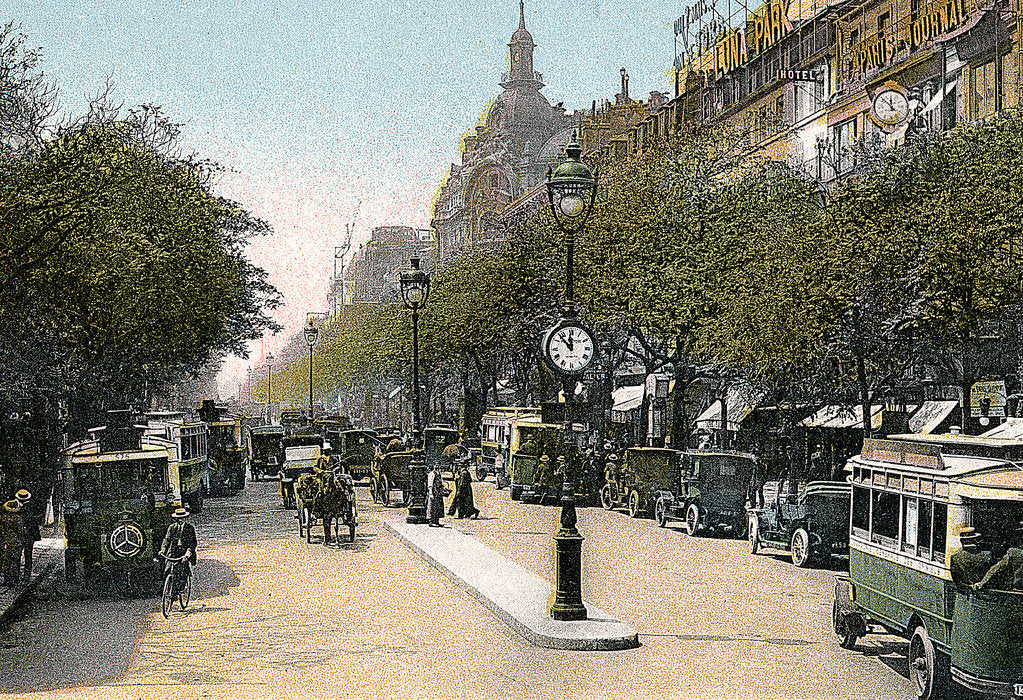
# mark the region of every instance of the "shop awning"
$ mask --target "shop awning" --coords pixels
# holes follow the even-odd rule
[[[911,433],[931,433],[939,427],[951,413],[959,408],[959,402],[955,400],[927,400],[909,417],[909,429]]]
[[[822,408],[812,415],[800,422],[801,426],[818,428],[841,429],[862,428],[862,406],[853,407],[838,405],[829,405]],[[882,405],[873,405],[871,412],[871,428],[875,429],[881,427],[883,409]]]
[[[741,422],[750,415],[763,397],[763,392],[754,391],[746,387],[737,387],[729,390],[727,398],[727,429],[736,430]],[[715,399],[694,422],[697,429],[722,429],[722,403],[720,399]]]
[[[1018,439],[1023,438],[1023,418],[1007,418],[1004,422],[981,434],[981,437],[995,437],[1005,439]]]
[[[612,411],[618,412],[622,413],[637,409],[641,406],[644,398],[645,389],[644,385],[636,385],[634,386],[624,386],[617,389],[612,393],[613,401]]]

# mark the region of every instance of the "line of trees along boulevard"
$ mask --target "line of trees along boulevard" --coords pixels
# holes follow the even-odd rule
[[[594,326],[602,343],[600,374],[608,381],[624,361],[639,362],[648,372],[665,371],[676,380],[671,406],[671,443],[684,445],[695,418],[681,391],[699,378],[750,383],[767,392],[763,401],[799,405],[843,404],[864,406],[864,431],[869,431],[870,405],[900,392],[919,390],[923,382],[962,387],[968,415],[970,387],[980,376],[1016,374],[1020,364],[1023,188],[1023,115],[1009,110],[983,123],[961,125],[942,135],[915,135],[896,148],[859,148],[853,173],[826,187],[780,164],[745,155],[741,136],[729,130],[702,129],[661,144],[625,162],[605,163],[596,208],[577,244],[576,277],[583,318]],[[464,397],[470,426],[494,400],[498,379],[510,380],[522,405],[553,399],[558,389],[539,358],[538,338],[557,316],[563,290],[564,244],[545,209],[513,225],[506,246],[495,252],[471,252],[435,273],[433,294],[421,320],[421,354],[428,393],[449,392]],[[385,378],[408,378],[411,334],[408,312],[397,303],[347,308],[327,325],[316,351],[317,392],[328,395]],[[276,368],[272,386],[275,399],[305,395],[307,365],[300,361]],[[604,380],[602,396],[589,398],[609,409],[612,383]],[[252,398],[266,397],[265,378],[260,379]]]
[[[0,488],[14,488],[16,482],[47,482],[58,460],[52,451],[65,431],[74,439],[102,421],[105,409],[128,406],[146,410],[153,396],[168,395],[175,385],[212,374],[226,354],[245,354],[245,342],[277,328],[267,313],[279,303],[279,294],[245,255],[248,239],[270,232],[267,224],[212,191],[217,165],[181,150],[179,128],[152,105],[126,110],[112,101],[109,85],[92,101],[87,114],[76,118],[61,115],[56,90],[40,68],[40,50],[31,48],[12,23],[0,30],[0,293],[0,417],[5,446],[0,455]],[[48,453],[43,460],[29,454],[40,448]]]

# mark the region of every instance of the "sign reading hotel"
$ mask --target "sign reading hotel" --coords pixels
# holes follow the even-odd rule
[[[794,28],[787,16],[786,8],[788,3],[783,0],[768,0],[756,10],[748,15],[745,27],[734,28],[726,32],[716,43],[714,49],[714,62],[715,70],[718,75],[726,74],[775,46]]]

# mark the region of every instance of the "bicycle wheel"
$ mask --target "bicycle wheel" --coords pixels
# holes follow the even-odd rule
[[[162,595],[162,613],[165,618],[169,618],[171,607],[173,603],[173,572],[169,572],[165,577]]]
[[[178,599],[182,610],[186,609],[190,601],[192,584],[192,576],[191,571],[189,571],[181,589],[178,594]]]

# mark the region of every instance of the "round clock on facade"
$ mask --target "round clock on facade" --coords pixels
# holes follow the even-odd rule
[[[873,117],[879,123],[886,126],[893,126],[904,121],[909,116],[909,100],[904,93],[898,90],[887,88],[876,93],[873,99]]]
[[[542,352],[556,372],[568,375],[578,374],[586,370],[592,363],[596,355],[596,343],[591,332],[581,325],[573,321],[563,321],[547,331],[543,339]]]

